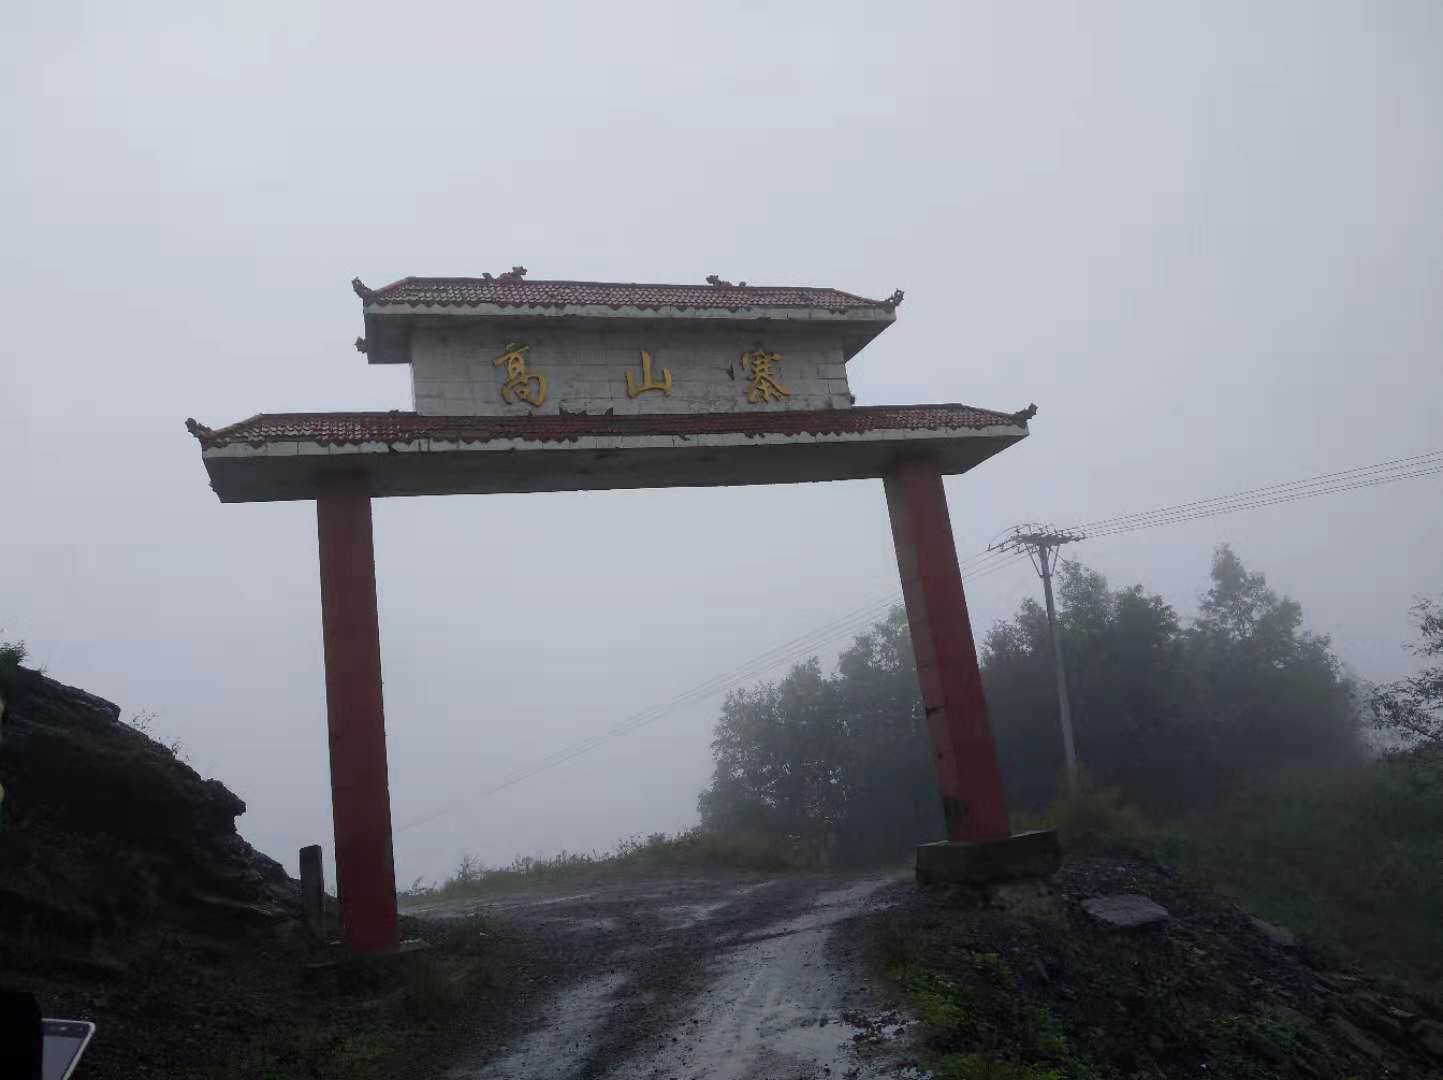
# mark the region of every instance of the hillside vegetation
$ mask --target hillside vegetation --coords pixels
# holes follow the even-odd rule
[[[1079,753],[1088,776],[1070,791],[1064,780],[1050,640],[1044,610],[1031,599],[984,635],[981,652],[983,675],[1009,799],[1019,823],[1056,822],[1070,851],[1131,850],[1177,862],[1194,880],[1214,883],[1254,909],[1303,933],[1329,954],[1395,977],[1432,996],[1443,986],[1443,776],[1438,748],[1440,671],[1435,667],[1395,687],[1365,688],[1347,675],[1326,638],[1307,631],[1299,604],[1279,595],[1226,546],[1217,549],[1197,612],[1188,619],[1140,585],[1114,590],[1101,575],[1072,562],[1060,573],[1059,614]],[[725,701],[714,738],[715,775],[698,800],[704,828],[770,837],[811,865],[890,860],[944,833],[904,614],[897,609],[856,639],[827,674],[816,659],[798,665],[779,681],[737,691]],[[1419,606],[1420,656],[1437,659],[1443,630],[1436,607]],[[1396,750],[1378,754],[1380,726]]]

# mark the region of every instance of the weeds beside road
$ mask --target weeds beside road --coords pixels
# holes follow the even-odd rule
[[[463,857],[455,872],[438,885],[425,885],[420,878],[399,896],[404,907],[568,881],[634,875],[659,870],[717,868],[773,874],[800,868],[800,862],[790,849],[775,840],[743,834],[718,834],[695,829],[671,835],[656,832],[645,838],[622,839],[613,852],[564,852],[548,857],[517,856],[508,867],[487,867],[470,854]]]
[[[450,922],[406,925],[407,934],[421,936],[431,947],[424,952],[388,958],[346,957],[329,966],[307,971],[293,991],[293,1005],[300,1014],[284,1016],[244,1041],[219,1048],[214,1062],[186,1076],[201,1080],[382,1080],[399,1075],[418,1040],[446,1029],[464,1009],[470,1016],[505,1010],[512,973],[505,943],[488,920],[473,916]]]

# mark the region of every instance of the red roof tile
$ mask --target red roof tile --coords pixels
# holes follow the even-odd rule
[[[776,434],[844,434],[876,431],[977,429],[999,425],[1021,426],[1032,413],[1009,414],[957,404],[892,406],[864,406],[833,410],[619,416],[594,415],[424,416],[409,412],[347,412],[260,414],[227,427],[212,430],[189,419],[186,426],[206,450],[231,445],[263,446],[270,443],[296,441],[336,446],[371,442],[404,443],[425,439],[468,443],[515,438],[554,443],[592,436],[743,434],[757,436]]]
[[[688,309],[801,308],[843,312],[869,308],[890,313],[901,300],[900,290],[887,300],[875,300],[828,288],[716,285],[689,285],[526,280],[522,278],[440,278],[408,277],[372,291],[357,281],[353,284],[366,304],[430,307],[473,307],[484,305],[527,307],[560,307],[572,305],[601,305],[615,309],[626,308],[654,310],[664,307]]]

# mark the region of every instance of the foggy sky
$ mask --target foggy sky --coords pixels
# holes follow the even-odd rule
[[[351,346],[362,320],[348,280],[491,273],[524,263],[533,277],[835,286],[875,297],[906,289],[898,321],[849,365],[859,404],[958,401],[1007,411],[1038,402],[1031,438],[947,485],[960,555],[972,554],[1017,520],[1083,521],[1440,448],[1443,393],[1443,11],[1436,3],[956,4],[370,4],[10,4],[0,46],[4,67],[0,279],[7,315],[0,381],[0,625],[56,677],[156,715],[155,727],[249,802],[242,833],[293,869],[299,845],[331,842],[314,516],[311,504],[221,506],[182,420],[219,426],[264,410],[410,408],[408,368],[370,368]],[[411,499],[377,502],[376,535],[393,810],[398,826],[897,587],[880,481],[787,487]],[[1412,597],[1440,591],[1443,484],[1437,477],[1080,545],[1075,553],[1118,585],[1140,581],[1191,613],[1221,539],[1293,598],[1357,673],[1383,679],[1406,671]],[[693,824],[717,703],[713,699],[395,837],[399,878],[442,875],[465,849],[495,863],[519,853],[609,846],[621,835]],[[978,634],[1039,588],[1025,563],[968,586]]]

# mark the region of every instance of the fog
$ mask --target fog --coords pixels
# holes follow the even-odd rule
[[[1037,402],[1031,438],[947,485],[959,554],[970,555],[1018,520],[1083,521],[1438,449],[1443,440],[1443,12],[1433,3],[744,5],[251,4],[15,4],[0,45],[5,70],[0,273],[8,314],[0,382],[0,626],[55,677],[118,701],[248,801],[242,833],[293,869],[298,845],[331,842],[314,507],[219,504],[183,420],[220,426],[261,411],[409,408],[408,369],[369,367],[350,345],[363,328],[349,280],[498,272],[519,263],[546,278],[827,285],[875,297],[906,289],[897,322],[849,365],[860,404],[959,401],[1008,411]],[[376,545],[398,878],[444,875],[464,850],[495,863],[519,853],[607,847],[621,835],[693,825],[719,699],[696,702],[482,799],[476,791],[898,587],[880,481],[783,487],[412,499],[376,503]],[[1439,590],[1443,481],[1437,476],[1077,545],[1074,554],[1121,584],[1139,580],[1191,612],[1220,540],[1290,595],[1356,673],[1381,680],[1409,671],[1410,602]],[[1039,589],[1023,562],[968,586],[978,632]]]

